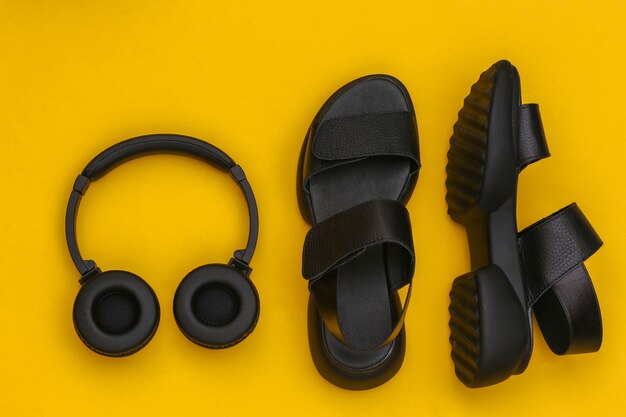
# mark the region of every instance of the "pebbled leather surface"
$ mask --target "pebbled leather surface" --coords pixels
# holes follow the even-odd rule
[[[572,269],[582,263],[602,246],[602,241],[577,205],[573,203],[529,227],[520,233],[519,240],[520,255],[522,259],[526,277],[527,303],[530,307],[543,292]]]
[[[533,305],[535,316],[546,341],[552,351],[558,355],[587,353],[597,351],[601,347],[603,334],[601,313],[598,301],[592,282],[584,264],[580,264],[549,288]]]
[[[527,295],[527,307],[533,309],[545,339],[552,351],[557,354],[568,354],[594,352],[600,348],[602,340],[602,324],[600,308],[590,277],[583,262],[602,246],[602,241],[577,205],[571,204],[526,229],[520,233],[519,240],[520,254],[524,268],[524,276]]]
[[[538,104],[531,103],[520,106],[519,119],[519,138],[518,161],[520,169],[524,169],[528,165],[550,156],[541,118]]]
[[[171,134],[156,134],[137,137],[120,142],[103,151],[98,155],[84,168],[82,175],[88,177],[91,181],[95,181],[116,167],[135,158],[147,155],[169,153],[186,155],[201,159],[225,172],[234,167],[235,163],[228,155],[214,146],[201,140],[186,136]]]

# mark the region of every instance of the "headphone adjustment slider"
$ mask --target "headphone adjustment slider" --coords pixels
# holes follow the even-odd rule
[[[81,196],[84,195],[88,188],[91,182],[89,178],[81,174],[77,177],[73,186],[73,191],[74,191],[78,192]]]
[[[244,181],[246,181],[246,177],[244,172],[242,168],[238,165],[234,165],[229,171],[233,179],[239,184],[240,184]]]

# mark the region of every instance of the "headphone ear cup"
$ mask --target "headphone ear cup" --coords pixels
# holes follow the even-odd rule
[[[204,347],[215,349],[230,347],[242,341],[254,330],[259,317],[259,299],[257,291],[250,279],[237,270],[222,264],[212,264],[199,267],[192,271],[183,279],[176,292],[174,299],[174,316],[179,327],[185,336],[193,342]]]
[[[88,280],[81,288],[74,303],[73,314],[74,327],[81,340],[92,350],[103,355],[118,357],[130,355],[138,351],[148,343],[155,333],[159,323],[160,313],[160,308],[156,295],[150,286],[137,275],[124,271],[105,271]]]

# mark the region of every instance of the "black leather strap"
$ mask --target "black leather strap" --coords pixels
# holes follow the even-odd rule
[[[601,345],[603,334],[601,314],[596,294],[591,279],[585,267],[582,263],[555,283],[534,303],[533,308],[537,321],[546,341],[553,352],[560,355],[586,353],[598,351]]]
[[[419,167],[419,152],[415,138],[418,134],[415,119],[411,112],[393,112],[393,113],[369,114],[345,118],[327,120],[318,127],[312,150],[316,157],[327,160],[341,160],[372,156],[402,156],[410,159]]]
[[[410,220],[407,209],[400,202],[393,200],[371,200],[336,215],[314,226],[307,235],[303,252],[303,276],[307,279],[318,310],[327,328],[334,337],[353,350],[374,350],[393,342],[402,329],[412,291],[412,279],[414,267],[414,253]],[[369,247],[380,244],[391,245],[392,249],[388,249],[394,258],[394,262],[398,262],[404,266],[404,271],[400,271],[400,278],[388,283],[390,293],[409,283],[409,286],[401,314],[386,339],[375,346],[358,346],[351,343],[344,337],[339,324],[337,312],[337,277],[334,270],[353,259]]]
[[[518,163],[520,169],[524,169],[528,165],[542,159],[549,157],[550,154],[544,132],[540,114],[538,104],[525,104],[520,107],[519,118],[519,140]]]
[[[306,153],[303,178],[305,185],[310,178],[319,173],[336,167],[340,165],[356,162],[368,157],[385,156],[398,156],[408,158],[411,162],[411,174],[418,173],[420,166],[420,159],[417,136],[417,127],[414,114],[410,112],[393,112],[389,113],[368,114],[344,118],[332,119],[311,128],[309,132],[307,145],[309,149]]]
[[[120,142],[108,148],[95,157],[84,169],[82,174],[91,181],[95,181],[116,167],[132,159],[152,154],[160,154],[164,153],[179,154],[196,157],[210,164],[214,165],[225,173],[235,166],[234,161],[223,152],[209,143],[187,136],[171,134],[156,134],[137,137]]]
[[[387,338],[375,346],[358,346],[348,341],[344,336],[338,321],[337,306],[337,298],[336,294],[337,282],[336,275],[331,272],[329,275],[315,282],[310,288],[316,304],[319,313],[327,328],[334,337],[352,350],[363,351],[369,351],[379,349],[394,341],[400,333],[403,327],[412,292],[412,277],[409,281],[409,287],[403,304],[402,311],[390,333]]]
[[[596,296],[589,276],[582,263],[601,247],[602,241],[577,205],[571,204],[520,232],[519,241],[520,255],[523,263],[528,307],[533,307],[539,324],[550,347],[557,354],[580,353],[594,351],[599,348],[602,338],[601,316]]]
[[[402,203],[394,200],[384,200],[371,200],[339,213],[313,226],[307,235],[304,243],[302,273],[304,278],[312,282],[322,277],[330,271],[349,261],[370,246],[385,243],[398,245],[405,249],[410,258],[410,277],[414,266],[414,254],[410,220],[408,212]]]

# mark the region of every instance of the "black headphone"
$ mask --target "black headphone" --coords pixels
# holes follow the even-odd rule
[[[249,211],[250,227],[246,248],[235,252],[228,264],[209,264],[194,269],[181,282],[174,296],[174,315],[179,328],[191,341],[208,348],[225,348],[239,343],[253,331],[259,317],[259,300],[257,292],[249,276],[251,270],[249,264],[256,246],[258,234],[258,212],[254,195],[241,167],[222,151],[206,142],[191,137],[169,134],[158,134],[138,137],[121,142],[107,149],[94,158],[76,179],[69,199],[65,223],[67,243],[72,260],[81,275],[81,287],[74,304],[73,319],[75,329],[80,338],[90,349],[107,356],[126,356],[137,352],[149,342],[158,327],[160,312],[159,302],[152,288],[142,279],[133,273],[117,270],[102,272],[93,260],[84,260],[78,248],[76,236],[76,220],[79,204],[90,183],[102,177],[120,164],[141,156],[165,153],[195,157],[230,174],[243,190]]]

